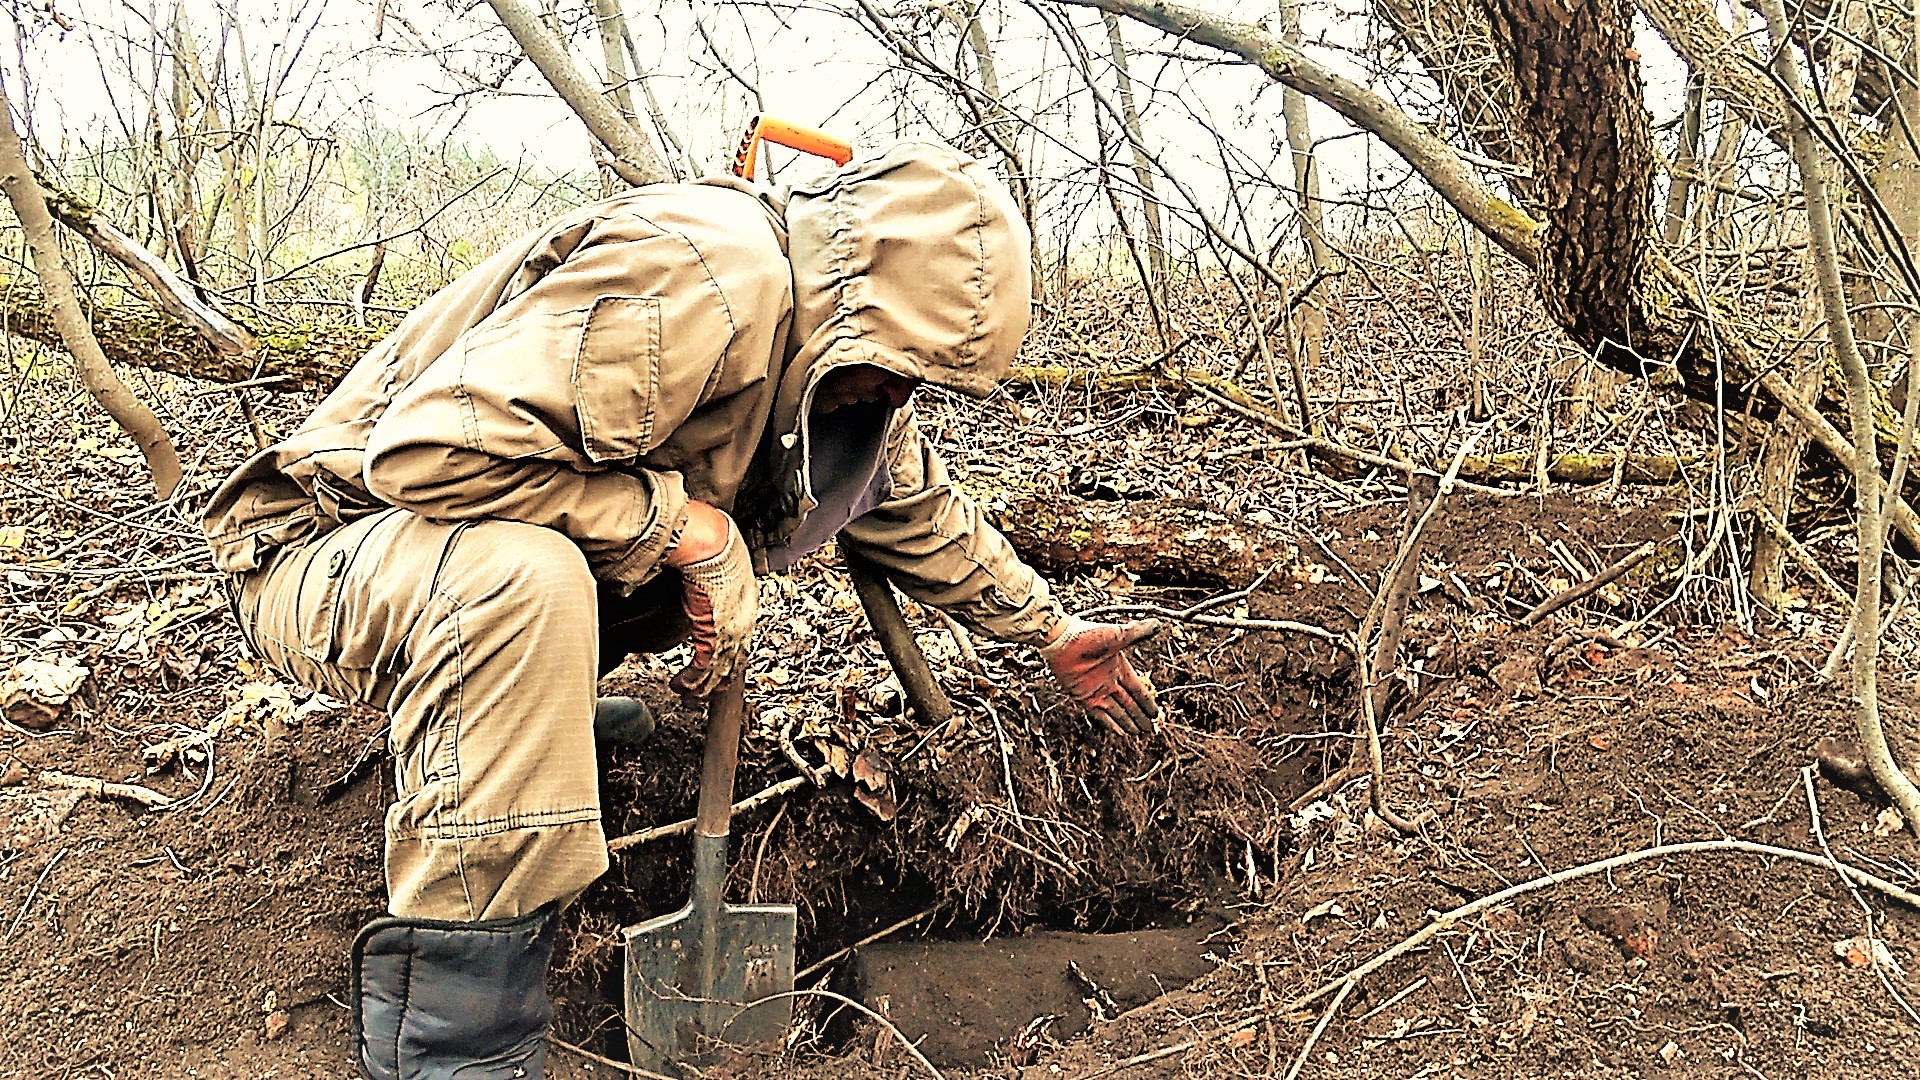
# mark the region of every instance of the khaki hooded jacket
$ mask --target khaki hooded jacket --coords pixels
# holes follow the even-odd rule
[[[902,589],[995,639],[1039,644],[1064,617],[1048,588],[954,483],[906,409],[832,416],[810,425],[810,399],[823,374],[845,364],[869,364],[976,396],[989,392],[1008,367],[1029,323],[1030,237],[1004,189],[983,165],[940,144],[908,141],[779,200],[732,178],[640,188],[572,211],[502,250],[418,307],[356,366],[295,434],[248,460],[214,495],[203,520],[218,568],[240,575],[355,518],[397,507],[437,520],[506,519],[549,527],[573,540],[599,579],[625,591],[653,578],[684,524],[689,497],[729,510],[741,525],[760,571],[778,570],[834,534],[883,567]]]

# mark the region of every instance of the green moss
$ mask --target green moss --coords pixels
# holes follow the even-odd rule
[[[1496,196],[1489,196],[1487,204],[1492,214],[1512,229],[1523,234],[1531,235],[1542,227],[1541,223],[1513,204]]]

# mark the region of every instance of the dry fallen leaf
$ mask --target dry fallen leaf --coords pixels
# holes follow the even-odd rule
[[[270,1040],[276,1039],[282,1036],[287,1032],[290,1022],[290,1013],[283,1009],[270,1012],[265,1019],[265,1037]]]
[[[89,676],[91,670],[70,659],[62,657],[51,661],[37,659],[24,661],[0,678],[0,706],[7,720],[30,730],[47,730],[58,720],[68,702]]]
[[[1344,916],[1345,912],[1337,900],[1329,899],[1307,910],[1301,917],[1301,922],[1305,924],[1318,917],[1329,916],[1339,917]]]
[[[1906,826],[1905,820],[1896,807],[1889,806],[1882,809],[1879,813],[1872,827],[1873,836],[1884,838],[1892,836],[1902,831]]]
[[[1833,943],[1833,953],[1851,967],[1861,969],[1876,965],[1895,974],[1904,975],[1904,970],[1894,957],[1884,941],[1876,938],[1872,940],[1864,935]]]

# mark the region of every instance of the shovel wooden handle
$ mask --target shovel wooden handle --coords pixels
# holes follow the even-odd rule
[[[744,713],[744,670],[736,670],[725,682],[708,706],[708,720],[695,824],[696,836],[725,839],[729,834],[733,786]]]
[[[891,585],[880,567],[843,544],[849,576],[887,660],[899,678],[908,703],[924,724],[934,727],[946,724],[954,716],[951,700],[939,684],[911,628],[907,624]]]

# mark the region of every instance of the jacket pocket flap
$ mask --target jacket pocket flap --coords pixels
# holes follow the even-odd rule
[[[599,298],[586,317],[573,372],[577,416],[585,454],[595,462],[631,461],[650,450],[653,422],[658,403],[661,321],[660,302],[657,298],[612,296]]]

